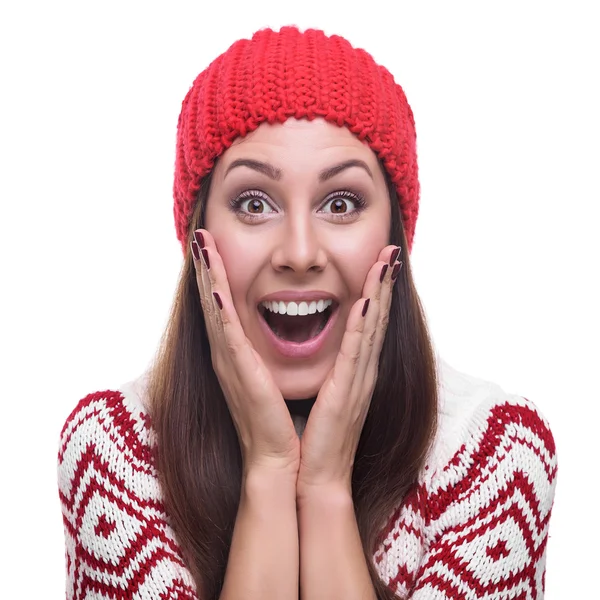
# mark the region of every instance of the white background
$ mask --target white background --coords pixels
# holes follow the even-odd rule
[[[422,196],[412,260],[436,345],[450,365],[533,400],[550,422],[558,446],[559,476],[548,547],[546,599],[583,598],[597,592],[599,523],[597,487],[599,394],[598,385],[598,228],[600,133],[598,76],[600,49],[595,2],[445,2],[317,2],[203,2],[61,1],[4,3],[0,16],[1,104],[0,218],[2,386],[2,597],[64,598],[63,528],[56,484],[56,456],[61,426],[79,399],[90,392],[115,387],[139,375],[153,355],[168,314],[182,259],[173,224],[171,193],[176,123],[181,101],[196,75],[237,38],[250,36],[258,27],[294,24],[341,34],[385,64],[404,88],[416,117]]]

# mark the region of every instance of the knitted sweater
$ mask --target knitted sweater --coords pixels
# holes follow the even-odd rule
[[[471,599],[534,600],[543,598],[547,536],[556,482],[555,443],[547,422],[530,400],[506,393],[498,385],[461,374],[439,358],[439,421],[437,435],[417,485],[391,516],[373,558],[380,576],[395,593],[413,600]],[[197,600],[194,583],[183,560],[161,500],[162,495],[152,457],[155,435],[145,405],[145,375],[115,390],[95,392],[80,400],[62,428],[58,458],[58,479],[66,542],[66,598]]]

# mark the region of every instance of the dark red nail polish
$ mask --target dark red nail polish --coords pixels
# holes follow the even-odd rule
[[[218,293],[217,292],[213,292],[213,295],[218,306],[221,311],[223,308],[223,304],[221,299]]]
[[[204,248],[205,246],[203,235],[200,231],[194,231],[194,237],[197,243],[200,247],[200,248]]]
[[[383,282],[383,280],[387,271],[388,267],[388,264],[385,264],[382,268],[380,276],[380,282]]]
[[[393,251],[390,258],[389,266],[392,267],[397,259],[401,249],[400,247],[396,247]]]
[[[200,259],[200,255],[197,243],[193,239],[190,244],[193,256],[196,261]]]
[[[363,306],[362,313],[362,317],[364,317],[368,309],[370,301],[370,298],[368,298],[365,302]]]
[[[208,271],[209,269],[210,271],[210,264],[209,257],[207,251],[203,248],[201,251]]]
[[[395,281],[403,264],[402,260],[401,262],[394,266],[391,277],[392,281]]]

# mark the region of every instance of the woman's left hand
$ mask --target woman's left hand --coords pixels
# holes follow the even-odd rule
[[[367,275],[363,290],[363,297],[351,307],[340,350],[335,363],[320,390],[311,411],[301,439],[301,457],[297,483],[297,498],[301,498],[316,488],[333,487],[351,492],[351,480],[354,458],[377,378],[379,358],[389,318],[389,309],[391,304],[394,266],[396,275],[403,264],[397,260],[399,251],[397,246],[387,246],[380,253],[377,261]],[[363,317],[364,306],[367,302],[367,310]]]

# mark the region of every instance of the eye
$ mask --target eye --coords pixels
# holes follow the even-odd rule
[[[233,212],[237,213],[242,217],[248,219],[268,213],[275,212],[267,201],[267,196],[259,190],[246,190],[236,197],[230,200],[230,205]]]
[[[277,212],[269,203],[267,194],[259,190],[246,190],[234,198],[229,200],[230,208],[240,219],[248,221],[259,219],[264,215]],[[325,199],[324,207],[330,205],[331,211],[321,209],[327,214],[331,214],[333,219],[339,221],[343,221],[357,218],[366,205],[365,199],[361,196],[347,190],[341,190],[329,194]]]
[[[364,208],[366,204],[364,198],[350,191],[345,190],[343,191],[338,191],[328,195],[325,201],[325,206],[329,204],[331,208],[331,214],[338,218],[348,218],[357,216]],[[350,206],[353,203],[356,209],[352,210]]]

